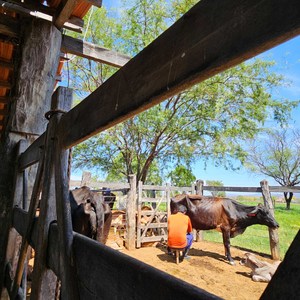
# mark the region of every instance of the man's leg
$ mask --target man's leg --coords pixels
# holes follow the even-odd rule
[[[192,245],[193,241],[193,234],[191,233],[187,233],[186,237],[187,239],[187,245],[183,253],[182,258],[187,257],[188,252]]]

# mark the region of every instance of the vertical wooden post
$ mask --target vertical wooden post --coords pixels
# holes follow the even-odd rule
[[[71,211],[69,199],[69,153],[68,149],[63,149],[61,145],[63,143],[60,139],[62,132],[58,130],[58,135],[55,140],[55,181],[56,203],[56,207],[58,231],[59,241],[58,240],[59,254],[59,262],[61,273],[61,298],[66,300],[79,299],[79,293],[73,256],[72,254],[73,236],[73,232],[71,216]],[[67,111],[71,108],[72,102],[72,90],[68,88],[60,87],[56,91],[54,99],[58,99],[57,104],[57,109],[63,111]],[[62,117],[62,112],[54,116],[59,122]],[[59,126],[58,129],[62,130]]]
[[[281,259],[280,258],[279,240],[278,233],[277,229],[275,229],[269,228],[270,247],[272,259],[277,260]],[[262,193],[264,201],[264,205],[268,208],[273,217],[274,217],[274,208],[269,189],[268,182],[264,180],[260,182],[260,184],[262,189]]]
[[[18,256],[22,241],[22,238],[17,232],[14,228],[10,228],[9,235],[6,256],[6,261],[11,264],[11,270],[14,275],[16,270],[18,260]],[[24,193],[23,172],[18,171],[18,167],[16,163],[15,172],[16,172],[14,181],[13,198],[13,207],[16,206],[22,207],[23,197]],[[18,144],[17,157],[19,157],[21,153],[25,151],[28,146],[28,142],[25,140],[20,140]],[[15,161],[18,162],[18,160]]]
[[[170,200],[171,196],[170,187],[170,183],[167,183],[166,186],[166,191],[167,207],[167,217],[168,219],[171,213],[171,209],[170,206],[171,198]]]
[[[197,180],[196,183],[196,191],[197,195],[203,195],[203,187],[204,183],[203,180]],[[194,232],[196,232],[194,236],[194,238],[196,241],[197,242],[202,241],[204,240],[203,235],[203,231],[201,230],[194,230]]]
[[[139,181],[138,184],[138,189],[137,212],[137,222],[136,226],[137,230],[136,235],[137,240],[136,243],[136,247],[139,248],[141,247],[141,215],[142,197],[142,185],[143,185],[142,181]]]
[[[136,225],[136,175],[129,175],[129,179],[130,189],[128,195],[127,205],[126,212],[126,219],[127,237],[125,242],[125,246],[128,250],[132,250],[135,249],[135,245]]]
[[[81,186],[89,186],[91,181],[91,173],[89,172],[84,171],[82,175],[81,184]]]

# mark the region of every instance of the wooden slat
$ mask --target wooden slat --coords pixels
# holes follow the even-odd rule
[[[8,108],[6,107],[2,108],[4,109],[0,109],[0,115],[2,116],[6,116],[8,113]]]
[[[0,81],[0,88],[5,88],[9,89],[13,86],[12,85],[9,81],[1,80]]]
[[[6,104],[10,102],[11,100],[11,98],[6,96],[0,96],[0,103],[2,104]]]
[[[69,36],[63,35],[62,42],[62,46],[61,51],[72,54],[106,64],[117,67],[121,67],[127,63],[130,59],[130,57],[126,55],[101,47],[91,43],[85,42],[79,39],[74,38]]]
[[[130,61],[100,87],[62,118],[61,133],[64,139],[64,145],[67,149],[95,134],[113,126],[155,105],[168,97],[177,93],[220,72],[238,64],[295,36],[300,33],[300,10],[294,8],[299,6],[298,0],[291,0],[284,3],[280,0],[243,1],[235,0],[226,0],[220,1],[202,0],[150,45]]]
[[[14,18],[4,14],[1,14],[0,21],[0,33],[7,36],[12,37],[16,37],[18,38],[20,33],[18,21]]]
[[[17,2],[13,3],[0,0],[0,6],[8,11],[15,12],[22,15],[35,17],[44,19],[52,22],[53,17],[55,13],[55,9],[42,5],[35,1],[31,1]],[[72,16],[65,22],[63,27],[77,32],[81,32],[84,24],[84,22],[82,19]],[[2,19],[2,13],[1,16]]]
[[[77,1],[75,0],[65,0],[67,1],[63,1],[60,3],[60,7],[56,13],[55,17],[54,18],[54,25],[59,29],[61,29],[66,21],[69,19],[77,4]]]
[[[210,191],[218,191],[235,192],[257,192],[261,193],[262,190],[261,187],[234,187],[216,186],[203,186],[203,190]]]
[[[77,274],[80,285],[80,299],[136,299],[151,300],[156,299],[160,300],[171,299],[221,299],[207,292],[144,263],[81,235],[74,234],[74,242],[73,249],[76,260]]]
[[[0,67],[3,68],[7,69],[11,71],[14,69],[14,64],[10,61],[3,58],[0,58]],[[0,98],[0,102],[1,104],[1,100]]]
[[[43,134],[32,144],[31,144],[25,152],[20,156],[19,161],[19,171],[21,171],[33,164],[37,162],[40,158],[41,152],[41,150],[43,147],[44,146],[45,134]]]

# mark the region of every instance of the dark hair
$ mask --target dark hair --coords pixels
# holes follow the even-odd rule
[[[178,205],[177,208],[177,212],[180,212],[184,214],[187,212],[187,208],[183,205]]]

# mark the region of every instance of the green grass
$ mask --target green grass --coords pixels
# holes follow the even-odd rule
[[[279,236],[280,256],[282,260],[285,254],[293,240],[300,228],[300,205],[292,203],[290,211],[285,209],[285,204],[276,204],[275,211],[275,220],[279,223],[280,227],[278,230]],[[256,252],[267,254],[270,254],[269,232],[267,226],[258,225],[254,225],[247,228],[243,234],[231,239],[231,245],[251,251]],[[216,242],[223,243],[221,233],[211,230],[209,231],[204,231],[204,240]],[[258,202],[247,202],[248,203],[243,202],[244,204],[251,205],[256,205]]]

